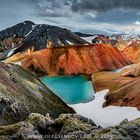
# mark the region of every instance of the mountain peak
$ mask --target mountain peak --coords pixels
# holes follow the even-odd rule
[[[16,35],[20,36],[24,36],[31,30],[33,25],[34,25],[36,24],[31,21],[25,21],[20,23],[19,23],[15,25],[4,30],[0,31],[0,39],[4,39],[8,37],[12,37]]]
[[[21,23],[28,24],[35,24],[35,23],[29,20],[25,20],[25,21]]]
[[[36,24],[31,21],[26,21],[22,22],[4,30],[0,32],[0,46],[2,46],[0,50],[0,52],[7,51],[6,54],[6,56],[12,55],[18,52],[24,51],[28,49],[34,50],[35,51],[40,50],[45,48],[56,47],[66,46],[73,45],[80,45],[89,44],[89,43],[80,37],[69,30],[65,28],[63,28],[56,26],[44,24]],[[7,49],[7,48],[10,50],[6,51]]]

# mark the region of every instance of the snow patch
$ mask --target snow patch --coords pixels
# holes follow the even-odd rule
[[[13,44],[12,42],[12,48],[16,47],[15,46],[14,42]]]
[[[73,45],[73,43],[68,40],[66,40],[69,45]]]
[[[128,68],[134,64],[132,64],[130,65],[124,66],[123,68],[112,70],[112,72],[117,73],[121,72],[123,70]]]
[[[90,43],[92,43],[92,40],[95,39],[96,35],[95,36],[85,37],[80,37]]]
[[[21,66],[21,61],[17,61],[19,62],[16,62],[13,64]]]
[[[23,22],[24,25],[26,25],[26,22]]]
[[[35,29],[36,25],[32,25],[32,29],[24,36],[26,37],[31,34],[31,32]]]
[[[8,52],[7,57],[9,57],[15,52],[13,51],[17,49],[16,48],[12,48],[14,49],[11,49],[9,53]]]
[[[13,48],[7,55],[7,57],[10,57],[14,52]]]
[[[82,115],[93,120],[96,124],[101,126],[104,127],[112,126],[117,125],[122,121],[125,119],[132,120],[137,118],[140,117],[140,111],[139,111],[134,107],[125,107],[111,106],[103,108],[102,106],[105,101],[104,97],[108,91],[109,90],[102,90],[104,91],[97,92],[95,95],[95,100],[92,101],[88,103],[83,103],[72,105],[68,105],[73,108],[77,113]]]
[[[92,39],[93,40],[97,37],[99,36],[97,35],[92,35],[94,36],[86,37],[82,37],[83,39],[90,43],[92,43]]]

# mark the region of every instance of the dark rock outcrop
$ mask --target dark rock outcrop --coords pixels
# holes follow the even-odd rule
[[[18,66],[9,64],[7,65],[3,63],[0,63],[0,125],[5,125],[14,123],[23,120],[25,120],[28,115],[33,112],[34,113],[38,113],[42,114],[49,113],[54,117],[58,117],[60,114],[65,113],[74,113],[74,110],[66,105],[64,102],[53,93],[44,85],[43,85],[37,77],[33,74],[25,70]]]
[[[111,41],[107,36],[103,35],[95,35],[93,41],[92,39],[92,43],[106,44],[111,44]]]
[[[44,140],[49,139],[64,140],[68,139],[71,140],[80,139],[85,140],[83,139],[94,140],[102,139],[105,140],[113,139],[119,140],[117,139],[124,140],[122,139],[133,140],[138,140],[140,137],[140,132],[139,134],[140,128],[140,118],[133,121],[128,122],[127,120],[123,121],[120,125],[115,126],[106,128],[101,128],[100,126],[96,126],[92,120],[86,118],[76,114],[64,114],[60,115],[57,119],[51,119],[48,113],[45,117],[39,114],[35,114],[35,113],[29,116],[26,120],[27,121],[20,122],[12,125],[6,126],[0,126],[0,139],[3,140],[12,140],[10,139],[20,140],[18,139],[27,140],[31,139],[38,140]]]
[[[105,70],[112,70],[118,68],[120,68],[129,64],[130,64],[130,62],[125,56],[125,55],[116,49],[109,45],[101,44],[94,44],[96,45],[81,46],[63,47],[53,48],[49,48],[45,49],[32,53],[29,52],[19,53],[16,55],[14,55],[8,59],[3,62],[10,63],[21,62],[21,66],[26,69],[33,71],[37,74],[44,75],[54,75],[63,74],[67,75],[76,74],[91,74],[98,71]]]

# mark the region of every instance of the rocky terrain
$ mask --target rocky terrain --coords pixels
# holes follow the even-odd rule
[[[0,63],[0,125],[5,125],[14,123],[23,120],[25,120],[28,115],[33,112],[39,113],[45,115],[43,114],[49,113],[54,117],[58,117],[60,114],[65,113],[74,113],[74,110],[69,107],[64,103],[53,93],[45,86],[44,86],[36,76],[30,72],[22,69],[21,67],[13,65],[8,64]]]
[[[140,118],[132,121],[125,120],[116,126],[104,128],[96,125],[93,121],[78,114],[51,91],[46,86],[42,84],[38,77],[46,75],[52,76],[59,75],[75,75],[82,74],[87,75],[88,79],[91,76],[95,91],[100,91],[104,89],[109,89],[109,91],[105,97],[106,101],[103,105],[105,107],[112,105],[117,106],[128,106],[135,107],[140,111],[140,72],[139,43],[139,36],[115,35],[116,36],[95,35],[93,36],[92,45],[78,36],[87,37],[91,36],[90,34],[74,33],[69,30],[55,26],[43,24],[36,24],[30,21],[26,21],[6,29],[0,32],[0,60],[4,60],[0,64],[0,140],[27,140],[66,139],[89,139],[94,140],[99,139],[107,140],[112,139],[121,140],[125,139],[130,140],[138,140],[140,137]],[[128,65],[132,63],[139,63],[118,73],[111,72],[111,71]],[[21,66],[14,65],[16,64],[21,65]]]
[[[120,139],[121,140],[125,139],[130,140],[137,140],[140,136],[140,118],[133,121],[129,122],[125,120],[118,125],[116,126],[105,128],[98,126],[91,120],[76,114],[62,114],[57,118],[55,120],[51,118],[48,113],[46,116],[45,116],[35,113],[31,113],[25,121],[14,124],[7,126],[0,126],[0,139],[3,140],[10,140],[12,139],[17,140],[21,139],[22,140],[31,140],[29,139],[38,140],[45,140],[49,139],[49,140],[53,139],[60,140],[67,140],[65,139],[73,140],[78,139],[87,140],[109,140],[111,139],[116,140]]]
[[[139,49],[140,41],[140,36],[138,35],[131,36],[131,35],[116,35],[109,37],[103,36],[102,38],[98,36],[96,39],[98,39],[98,42],[108,44],[112,44],[112,46],[116,48],[120,51],[133,63],[137,63],[136,65],[132,66],[128,69],[119,73],[108,72],[104,71],[105,72],[94,73],[92,76],[92,80],[96,91],[100,91],[104,89],[109,89],[109,91],[105,98],[106,99],[106,103],[105,101],[104,106],[114,105],[119,106],[129,106],[138,107],[136,108],[140,110],[140,90],[139,86],[140,74],[139,70],[140,66],[139,61],[140,63],[140,53]],[[116,42],[113,45],[112,41]],[[126,72],[124,75],[123,73],[126,71]]]
[[[92,80],[95,87],[96,91],[99,91],[105,89],[109,89],[109,91],[105,97],[106,101],[104,104],[104,108],[106,106],[112,105],[121,106],[127,106],[136,107],[139,111],[140,109],[140,90],[139,86],[140,82],[140,65],[139,63],[135,65],[134,65],[127,69],[120,72],[121,73],[106,72],[102,72],[96,73],[92,75]]]
[[[132,42],[127,48],[126,46],[124,50],[123,51],[123,52],[129,59],[130,60],[134,63],[136,63],[140,62],[140,42],[138,41],[134,42],[136,41]]]
[[[116,126],[105,128],[98,126],[91,120],[76,114],[74,110],[69,107],[64,103],[50,91],[47,87],[40,83],[39,79],[35,75],[28,71],[24,70],[20,67],[12,64],[8,64],[0,63],[0,92],[1,96],[0,103],[0,108],[1,112],[0,117],[0,140],[28,140],[32,139],[36,140],[57,139],[92,139],[90,140],[97,139],[102,139],[106,140],[111,139],[130,139],[136,140],[140,137],[139,133],[140,129],[140,118],[133,121],[129,122],[125,120],[120,124]],[[125,73],[125,76],[129,75],[131,73]],[[131,72],[133,75],[135,69]],[[71,113],[69,114],[63,114],[65,113]]]
[[[63,47],[45,49],[32,53],[26,52],[19,54],[19,53],[5,60],[4,62],[9,63],[15,63],[20,62],[22,67],[26,69],[28,69],[34,72],[39,75],[53,75],[64,74],[68,75],[73,74],[91,74],[98,71],[105,70],[111,70],[125,66],[131,63],[124,54],[119,51],[115,48],[109,45],[101,44],[94,44],[96,45],[82,46],[75,46],[63,48]]]

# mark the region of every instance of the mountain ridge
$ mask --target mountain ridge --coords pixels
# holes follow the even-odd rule
[[[0,32],[0,51],[2,54],[0,58],[1,60],[7,58],[7,55],[9,58],[9,54],[8,53],[11,52],[10,55],[12,55],[18,52],[26,50],[26,49],[34,47],[33,50],[35,51],[40,50],[45,48],[54,47],[73,45],[78,45],[91,44],[89,43],[80,37],[69,30],[68,29],[50,25],[44,24],[34,24],[34,23],[30,21],[26,21],[15,25]]]

